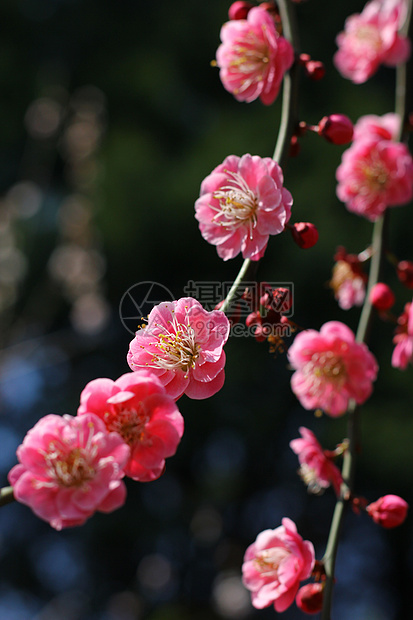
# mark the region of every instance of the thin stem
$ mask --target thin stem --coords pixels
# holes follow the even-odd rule
[[[283,94],[280,126],[277,140],[273,156],[273,159],[284,169],[288,156],[291,138],[297,124],[298,112],[298,86],[300,67],[296,61],[290,71],[285,74],[283,82]],[[298,58],[299,46],[295,13],[295,8],[289,0],[278,0],[277,4],[279,9],[283,28],[283,35],[292,45]],[[252,261],[249,259],[245,259],[237,276],[223,304],[220,309],[224,312],[229,311],[230,307],[236,296],[238,290],[243,282],[255,279],[255,275],[258,268],[259,261]]]
[[[333,516],[324,559],[326,578],[322,615],[322,620],[331,620],[332,595],[333,591],[335,564],[345,508],[353,491],[360,420],[359,410],[352,401],[348,411],[348,430],[349,448],[344,455],[342,473],[345,483],[342,490],[342,495],[337,501]],[[369,293],[372,287],[379,281],[381,267],[385,252],[385,243],[389,221],[389,215],[388,211],[374,224],[372,246],[373,250],[366,296],[359,322],[356,338],[358,342],[366,342],[368,338],[373,315],[373,308],[369,298]],[[396,94],[395,111],[400,116],[401,122],[400,140],[407,139],[404,130],[406,115],[406,110],[410,109],[407,97],[411,96],[406,84],[409,73],[404,63],[397,68],[396,77]],[[412,23],[411,17],[413,0],[409,0],[408,15],[402,31],[411,35]]]

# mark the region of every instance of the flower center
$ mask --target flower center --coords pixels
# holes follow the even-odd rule
[[[246,77],[241,77],[241,85],[238,89],[234,90],[234,94],[238,94],[246,90],[253,84],[262,81],[266,72],[268,71],[269,55],[269,49],[267,44],[262,39],[258,38],[253,31],[249,31],[243,40],[238,41],[232,48],[232,58],[228,66]]]
[[[387,182],[389,177],[387,169],[384,166],[380,161],[376,161],[364,167],[362,171],[366,182],[365,188],[370,192],[379,192],[386,189]]]
[[[379,31],[374,25],[364,24],[356,29],[353,44],[358,52],[368,52],[369,49],[376,53],[380,51],[382,47],[382,39]]]
[[[306,485],[308,492],[312,494],[321,495],[324,491],[327,485],[323,485],[322,482],[318,476],[316,470],[304,462],[299,468],[298,473],[301,478]]]
[[[256,557],[254,562],[257,569],[261,574],[262,576],[266,576],[276,578],[277,573],[280,565],[282,561],[290,555],[290,553],[287,549],[280,547],[274,547],[276,548],[268,549],[263,551]]]
[[[210,206],[216,213],[213,220],[221,226],[235,229],[247,225],[250,230],[250,236],[252,236],[252,230],[256,225],[256,212],[258,204],[257,198],[253,191],[249,188],[246,182],[240,174],[226,171],[230,178],[227,184],[214,193],[213,197],[219,202],[219,207]]]
[[[114,414],[107,412],[105,414],[105,423],[106,427],[109,432],[116,432],[121,435],[122,439],[130,446],[134,445],[145,440],[145,429],[146,425],[149,420],[149,416],[144,412],[142,406],[138,411],[134,409],[128,409],[126,408],[118,410],[118,408]]]
[[[95,475],[95,471],[90,462],[90,456],[82,447],[77,447],[65,453],[57,447],[52,441],[49,447],[50,452],[45,457],[46,462],[49,472],[50,477],[55,480],[60,486],[67,487],[77,486],[78,487],[82,486],[84,482],[91,480]]]
[[[326,382],[334,383],[337,388],[344,384],[347,377],[346,367],[342,358],[330,350],[325,352],[313,354],[310,361],[305,366],[303,371],[307,376],[312,377],[313,389],[315,391]]]

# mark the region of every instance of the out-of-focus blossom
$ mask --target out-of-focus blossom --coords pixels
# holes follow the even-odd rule
[[[274,21],[268,12],[263,7],[254,7],[248,12],[247,19],[239,19],[226,22],[222,27],[220,35],[222,43],[218,48],[216,55],[216,62],[220,70],[220,78],[225,89],[234,95],[237,100],[250,102],[258,98],[266,105],[272,104],[277,97],[284,74],[292,65],[294,58],[294,52],[290,43],[277,32]]]
[[[216,246],[218,254],[224,261],[233,258],[241,252],[244,258],[258,260],[263,256],[270,236],[281,233],[290,218],[292,201],[291,195],[283,186],[283,175],[280,166],[272,159],[247,154],[241,157],[230,155],[205,178],[201,185],[200,197],[195,204],[196,218],[199,222],[199,228],[204,239]]]
[[[342,161],[336,172],[336,177],[338,181],[337,192],[338,198],[345,203],[348,210],[363,216],[371,221],[375,221],[383,214],[387,207],[404,205],[413,198],[413,160],[405,144],[372,137],[354,141],[351,147],[343,153]]]
[[[318,125],[318,133],[330,142],[337,145],[342,145],[351,142],[353,137],[353,124],[349,118],[342,114],[332,114],[322,118]]]
[[[393,367],[405,370],[409,363],[413,363],[413,302],[409,302],[405,306],[403,313],[398,317],[398,325],[395,331],[395,335],[392,342],[396,345],[393,351],[391,363]]]
[[[334,258],[336,262],[333,267],[332,278],[329,283],[330,287],[333,289],[335,298],[342,309],[347,310],[355,306],[361,306],[365,300],[367,276],[363,271],[361,262],[357,255],[347,253],[344,247],[338,247]]]
[[[300,427],[299,430],[301,437],[290,441],[290,447],[298,456],[300,464],[299,474],[308,487],[309,492],[318,493],[332,485],[337,495],[339,495],[341,486],[343,479],[340,471],[327,451],[324,451],[313,432],[305,427]]]
[[[408,38],[398,34],[406,16],[407,6],[406,0],[370,0],[360,14],[354,14],[347,18],[344,30],[336,38],[338,49],[334,57],[335,66],[342,75],[357,84],[367,81],[378,69],[381,64],[394,67],[407,60],[410,54],[410,43]]]
[[[156,374],[171,397],[177,399],[184,393],[191,398],[200,399],[210,397],[222,388],[224,381],[225,354],[222,348],[227,341],[230,327],[228,319],[222,311],[215,310],[208,313],[196,299],[190,297],[171,302],[166,302],[156,305],[148,316],[148,324],[137,331],[135,337],[130,344],[127,360],[130,367],[134,371],[145,368]]]
[[[127,373],[115,381],[107,378],[99,378],[88,383],[82,392],[78,415],[95,414],[103,420],[109,432],[117,432],[131,449],[130,457],[124,468],[125,474],[136,480],[146,482],[159,478],[165,468],[165,458],[174,455],[183,434],[184,422],[174,400],[169,396],[161,382],[151,371],[143,370]]]
[[[397,141],[399,135],[401,124],[400,116],[395,113],[389,113],[381,116],[373,115],[366,115],[361,117],[356,123],[354,127],[354,140],[360,141],[358,140],[372,138]]]
[[[357,404],[362,404],[372,394],[372,382],[376,379],[378,368],[376,360],[365,344],[356,342],[354,334],[346,325],[337,321],[331,321],[323,325],[320,332],[310,329],[298,334],[288,352],[289,361],[296,371],[293,375],[291,381],[292,389],[304,408],[309,409],[319,408],[333,417],[340,416],[346,412],[350,399],[354,399]]]
[[[298,533],[294,522],[287,518],[283,518],[281,526],[273,530],[266,530],[260,533],[255,542],[246,549],[242,570],[244,586],[251,591],[252,603],[258,610],[273,604],[276,612],[283,612],[292,604],[299,588],[300,581],[307,579],[311,575],[315,561],[314,547],[310,541],[304,541]]]
[[[404,260],[397,263],[396,267],[397,275],[399,279],[407,288],[412,289],[413,287],[413,262],[408,260]]]
[[[293,238],[296,244],[303,249],[308,249],[312,247],[317,243],[319,236],[318,231],[315,225],[309,222],[299,222],[291,225],[291,230]]]
[[[129,458],[130,450],[118,433],[108,433],[102,420],[93,414],[76,417],[50,414],[41,419],[28,433],[16,452],[20,463],[11,469],[8,478],[13,488],[15,499],[29,506],[37,516],[49,522],[52,527],[58,530],[67,527],[81,525],[96,511],[111,512],[123,505],[126,495],[126,487],[121,479],[124,475],[123,469]]]
[[[409,507],[406,501],[400,497],[395,495],[386,495],[371,503],[365,509],[374,522],[388,529],[396,527],[400,525],[405,521]]]
[[[323,602],[324,583],[310,583],[301,587],[298,592],[296,598],[296,603],[299,609],[305,613],[310,614],[318,613],[322,610]]]
[[[392,290],[387,284],[379,282],[374,285],[371,290],[369,296],[371,303],[377,310],[382,311],[387,311],[394,305],[395,301],[395,296]]]

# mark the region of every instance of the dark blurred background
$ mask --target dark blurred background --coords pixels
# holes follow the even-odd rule
[[[16,462],[15,450],[36,420],[49,413],[75,414],[84,384],[97,377],[115,378],[129,370],[125,359],[131,336],[120,320],[119,306],[125,291],[142,281],[161,283],[178,299],[189,280],[227,282],[234,278],[242,262],[239,257],[224,264],[198,231],[193,208],[202,179],[230,153],[272,156],[279,124],[280,101],[271,106],[237,103],[221,86],[217,69],[210,67],[230,1],[156,0],[2,0],[0,11],[0,115],[0,460],[1,486],[7,486],[7,472]],[[277,527],[285,515],[295,520],[303,537],[312,540],[321,559],[335,501],[331,490],[321,497],[309,496],[296,473],[298,461],[288,446],[302,424],[313,429],[329,449],[346,436],[345,420],[318,419],[301,408],[288,387],[291,374],[284,354],[270,355],[267,343],[232,336],[227,344],[226,386],[211,399],[199,402],[183,397],[179,403],[187,427],[176,457],[169,459],[164,477],[148,485],[129,481],[126,506],[110,515],[96,514],[85,526],[57,533],[22,505],[12,504],[0,510],[0,619],[9,620],[171,620],[268,619],[275,616],[273,608],[255,611],[239,578],[244,551],[262,529]],[[335,173],[344,148],[331,145],[311,134],[302,141],[301,155],[289,161],[284,183],[294,196],[293,221],[312,221],[319,227],[320,241],[312,250],[299,250],[287,233],[271,240],[259,272],[260,280],[295,283],[295,321],[303,327],[319,328],[327,319],[343,320],[355,330],[360,310],[340,311],[328,286],[337,244],[357,254],[370,244],[372,224],[347,212],[335,195]],[[383,531],[364,515],[347,514],[338,558],[334,620],[400,620],[412,617],[413,557],[411,518],[396,531]],[[412,500],[413,457],[412,369],[403,372],[390,368],[393,326],[376,320],[370,343],[382,369],[374,394],[363,410],[363,447],[357,470],[357,490],[371,500],[391,492]],[[355,120],[364,113],[384,114],[394,109],[394,71],[383,68],[367,83],[358,87],[341,78],[333,67],[334,40],[349,14],[361,11],[364,2],[311,0],[297,5],[302,50],[325,63],[327,74],[322,82],[301,81],[300,118],[315,125],[326,113],[343,112]],[[413,259],[411,206],[391,210],[391,249],[401,258]],[[397,294],[397,315],[412,295],[398,283],[390,264],[383,275]],[[304,616],[292,606],[282,617],[293,620]]]

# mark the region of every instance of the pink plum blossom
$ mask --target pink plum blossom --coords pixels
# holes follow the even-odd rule
[[[295,523],[287,518],[283,518],[281,526],[273,530],[268,529],[260,533],[254,543],[247,548],[242,568],[243,576],[243,582],[246,588],[251,591],[252,603],[255,608],[261,609],[273,604],[276,612],[284,612],[293,602],[301,581],[306,579],[311,575],[315,562],[315,556],[313,544],[309,541],[304,541],[297,531]]]
[[[299,430],[301,437],[291,441],[290,446],[294,453],[298,455],[299,461],[301,466],[299,472],[303,480],[307,483],[309,492],[318,493],[332,485],[337,495],[339,495],[341,486],[343,479],[340,471],[327,451],[323,450],[316,437],[312,431],[304,427],[300,427]]]
[[[402,498],[396,495],[387,495],[380,498],[366,507],[367,512],[374,522],[388,529],[396,527],[400,525],[405,521],[409,507],[406,501]]]
[[[405,370],[409,363],[413,363],[413,301],[406,304],[403,312],[398,319],[398,326],[395,331],[395,335],[392,342],[396,345],[393,351],[391,363],[393,367]]]
[[[309,409],[319,408],[332,417],[340,416],[346,412],[350,399],[354,399],[358,405],[364,403],[372,392],[372,382],[376,379],[378,368],[375,358],[364,343],[356,342],[354,334],[345,324],[337,321],[332,321],[324,324],[319,332],[312,329],[305,330],[298,334],[288,352],[288,357],[292,367],[297,371],[292,375],[291,383],[292,389],[304,408]]]
[[[370,0],[360,14],[354,14],[347,18],[344,29],[336,38],[338,49],[334,57],[335,66],[342,75],[357,84],[364,83],[376,72],[381,64],[394,67],[406,61],[410,54],[410,43],[408,39],[398,33],[406,17],[407,4],[406,0]]]
[[[397,141],[401,126],[401,120],[399,115],[395,113],[389,113],[381,116],[373,115],[365,115],[359,118],[354,127],[354,134],[353,139],[357,141],[366,138],[373,138]]]
[[[259,97],[263,104],[268,105],[273,103],[278,94],[284,74],[291,66],[294,60],[294,52],[290,43],[283,37],[278,34],[273,20],[268,11],[260,7],[254,7],[249,11],[246,19],[231,20],[222,26],[220,36],[222,43],[217,49],[216,58],[217,65],[220,69],[220,78],[225,89],[234,95],[237,100],[249,102],[253,101]]]
[[[154,307],[148,316],[148,324],[137,331],[135,337],[130,344],[127,360],[131,369],[135,371],[144,368],[149,369],[156,374],[170,396],[177,400],[183,393],[194,399],[208,398],[220,390],[224,382],[225,353],[223,347],[228,338],[230,326],[227,317],[219,310],[207,312],[197,300],[189,297],[170,302],[164,302]]]
[[[141,370],[125,374],[115,381],[107,378],[99,378],[88,383],[82,392],[78,415],[95,414],[101,418],[109,432],[117,432],[131,449],[130,457],[124,468],[125,474],[135,480],[145,482],[159,478],[165,468],[165,458],[174,455],[183,434],[184,422],[174,400],[169,396],[160,380],[151,371]]]
[[[292,196],[283,186],[283,175],[280,167],[272,158],[247,155],[240,157],[231,154],[205,178],[201,185],[200,198],[195,202],[196,218],[199,222],[200,231],[205,240],[217,247],[218,254],[224,261],[233,258],[242,252],[243,257],[258,260],[263,256],[270,236],[281,233],[291,216]]]
[[[405,144],[388,140],[371,137],[354,141],[351,147],[343,153],[342,161],[336,172],[336,177],[338,181],[337,196],[346,206],[348,210],[363,216],[372,221],[376,221],[389,206],[399,206],[407,203],[413,198],[413,160]]]
[[[362,305],[365,300],[367,276],[363,271],[362,266],[362,262],[357,255],[352,254],[348,254],[345,247],[339,246],[334,257],[336,262],[333,267],[332,277],[329,283],[330,287],[333,289],[335,298],[342,309],[347,310],[353,307]]]
[[[117,433],[108,433],[102,420],[93,414],[89,414],[79,417],[50,415],[44,417],[30,430],[17,450],[19,464],[13,467],[9,473],[8,479],[13,488],[15,499],[29,506],[37,516],[49,522],[52,527],[58,530],[67,527],[81,525],[96,511],[111,512],[123,505],[126,495],[126,487],[121,479],[124,475],[123,469],[129,458],[130,449]]]

